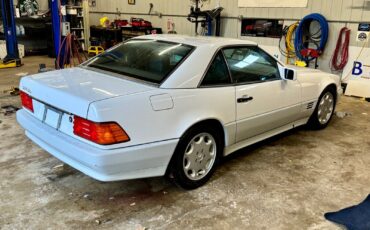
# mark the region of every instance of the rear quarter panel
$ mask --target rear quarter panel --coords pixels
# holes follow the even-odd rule
[[[212,119],[218,120],[224,127],[224,131],[226,135],[225,144],[235,143],[235,91],[234,87],[222,87],[220,88],[178,89],[159,89],[155,91],[113,98],[92,103],[88,112],[88,119],[95,121],[116,121],[123,127],[130,137],[131,141],[111,147],[122,147],[180,138],[186,131],[191,126],[203,120]],[[157,94],[159,99],[166,95],[173,101],[173,106],[169,105],[166,109],[155,110],[151,103],[150,98],[156,97]],[[168,100],[158,104],[162,105],[171,104]]]

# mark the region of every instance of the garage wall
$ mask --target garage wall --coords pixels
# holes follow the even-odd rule
[[[37,1],[39,5],[39,9],[42,10],[48,10],[49,9],[48,0],[37,0]]]
[[[208,9],[216,7],[219,4],[226,9],[222,13],[223,18],[222,23],[222,35],[226,37],[234,37],[252,40],[257,42],[263,45],[278,46],[279,39],[267,38],[240,37],[240,29],[241,23],[238,17],[242,16],[246,18],[269,18],[284,19],[286,24],[288,25],[302,18],[306,15],[312,13],[321,13],[330,21],[330,36],[326,51],[319,61],[319,68],[326,71],[330,71],[329,64],[330,59],[335,47],[339,31],[344,25],[352,29],[351,46],[363,46],[363,44],[356,42],[357,27],[359,22],[370,22],[370,0],[309,0],[307,8],[237,8],[238,0],[210,0],[209,3],[205,3],[202,9]],[[189,13],[191,4],[189,0],[136,0],[136,5],[128,5],[127,0],[96,0],[96,7],[90,7],[90,21],[91,25],[98,24],[99,20],[102,16],[107,16],[112,20],[118,18],[128,19],[131,17],[140,17],[152,22],[154,26],[163,28],[165,33],[167,30],[167,20],[170,19],[176,24],[176,31],[180,34],[194,34],[194,25],[186,20],[186,15]],[[149,9],[149,2],[154,4],[153,12],[158,12],[165,16],[161,18],[154,15],[143,15],[148,13]],[[365,46],[370,47],[369,43]]]

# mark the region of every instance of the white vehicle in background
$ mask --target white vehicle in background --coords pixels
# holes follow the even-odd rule
[[[77,68],[48,72],[22,78],[20,85],[23,108],[17,112],[17,120],[25,130],[26,135],[34,142],[57,158],[91,177],[101,181],[112,181],[168,175],[179,185],[187,190],[202,186],[211,176],[221,158],[239,149],[298,126],[308,124],[311,128],[320,129],[326,127],[332,117],[340,91],[339,77],[316,70],[287,67],[272,57],[254,43],[248,41],[222,38],[196,37],[169,35],[150,35],[129,40],[110,49]]]

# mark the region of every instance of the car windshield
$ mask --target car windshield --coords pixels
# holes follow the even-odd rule
[[[134,39],[123,43],[103,53],[87,63],[87,66],[121,74],[138,79],[155,83],[161,83],[188,55],[192,51],[194,47],[182,44],[153,40]]]

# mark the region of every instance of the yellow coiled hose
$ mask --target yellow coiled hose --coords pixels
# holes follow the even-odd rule
[[[287,31],[286,38],[286,50],[288,54],[287,56],[290,58],[292,58],[296,57],[294,43],[293,36],[297,27],[298,27],[299,23],[297,23],[299,22],[295,23],[290,26],[289,27]]]
[[[285,38],[285,46],[283,49],[282,45],[282,41],[280,41],[280,51],[282,54],[282,55],[286,57],[286,61],[288,65],[290,60],[296,58],[294,43],[295,32],[299,24],[299,22],[297,22],[295,23],[290,25],[284,29],[281,39]]]

